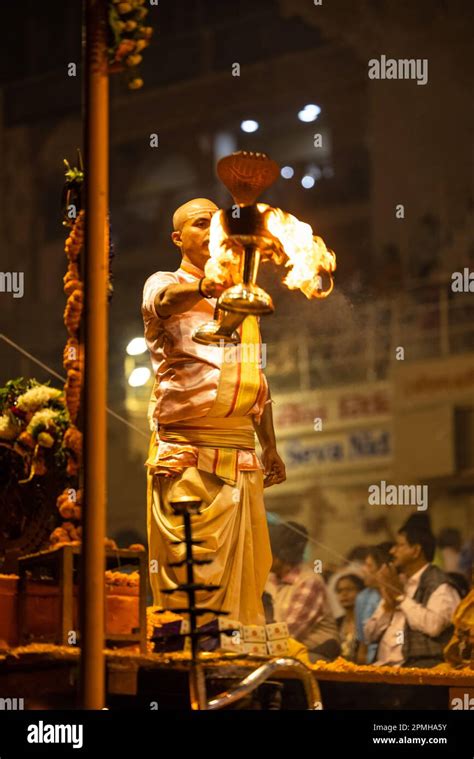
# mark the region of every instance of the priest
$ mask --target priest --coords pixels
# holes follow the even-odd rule
[[[193,549],[196,558],[213,560],[209,564],[195,565],[195,581],[219,586],[218,590],[198,592],[198,605],[229,612],[230,618],[245,624],[265,624],[262,596],[272,560],[263,496],[264,488],[283,482],[286,477],[284,464],[277,451],[273,424],[270,393],[261,365],[261,339],[257,317],[249,314],[238,328],[243,349],[247,344],[251,349],[238,351],[215,345],[202,345],[191,340],[194,329],[213,318],[217,299],[225,287],[205,277],[204,268],[209,255],[209,235],[211,218],[217,207],[212,201],[198,197],[179,207],[174,214],[172,240],[181,253],[181,264],[175,272],[157,272],[148,278],[144,287],[142,309],[145,339],[150,353],[155,379],[148,415],[152,432],[147,462],[147,521],[151,584],[155,605],[171,609],[186,605],[187,596],[178,592],[170,596],[160,592],[186,581],[186,567],[169,567],[170,563],[182,560],[185,554],[184,544],[174,545],[173,541],[183,539],[182,517],[174,515],[170,502],[183,496],[192,496],[202,501],[201,513],[193,517],[193,537],[204,542]],[[261,462],[255,451],[255,432],[262,448]],[[200,623],[208,622],[213,616],[202,615]]]

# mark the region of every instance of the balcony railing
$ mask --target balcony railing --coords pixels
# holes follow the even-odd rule
[[[333,327],[330,319],[319,320],[313,330],[302,319],[299,323],[294,313],[285,318],[272,316],[266,332],[263,324],[264,339],[268,335],[265,372],[275,392],[301,391],[342,384],[380,380],[387,378],[397,357],[397,349],[403,349],[404,362],[444,357],[474,351],[474,297],[472,293],[453,293],[446,281],[442,285],[422,283],[416,284],[391,297],[386,297],[353,307],[342,331],[339,317],[337,327]]]

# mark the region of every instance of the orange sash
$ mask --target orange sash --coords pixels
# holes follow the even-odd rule
[[[249,315],[244,320],[241,326],[241,343],[237,346],[226,346],[215,401],[206,416],[168,425],[160,425],[158,435],[153,430],[150,444],[149,457],[145,465],[173,469],[173,463],[166,461],[167,455],[159,452],[159,442],[172,443],[182,446],[182,452],[189,450],[189,446],[198,447],[198,469],[216,474],[228,483],[234,484],[237,479],[238,450],[244,449],[255,450],[255,435],[249,411],[255,405],[261,388],[260,349],[260,336],[257,317]],[[169,456],[174,460],[180,448],[174,450]]]

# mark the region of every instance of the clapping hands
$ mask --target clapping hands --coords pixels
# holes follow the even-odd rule
[[[377,584],[383,599],[386,611],[393,611],[396,606],[396,599],[403,591],[403,585],[395,567],[391,564],[383,564],[376,574]]]

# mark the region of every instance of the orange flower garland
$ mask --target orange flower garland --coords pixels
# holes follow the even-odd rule
[[[82,511],[81,507],[82,499],[82,490],[75,490],[71,488],[66,488],[59,496],[56,503],[61,517],[66,520],[80,520]]]
[[[65,246],[65,251],[69,261],[76,262],[83,244],[84,234],[84,224],[85,214],[84,210],[81,210],[75,220],[73,224],[71,232],[66,241]]]
[[[71,423],[64,435],[63,446],[67,455],[66,474],[71,478],[79,476],[82,463],[83,435],[75,425],[79,413],[84,374],[84,346],[80,343],[79,331],[84,302],[84,286],[80,276],[79,258],[84,241],[85,225],[85,210],[80,210],[72,225],[69,220],[62,222],[67,226],[71,226],[71,231],[65,242],[65,253],[68,260],[68,266],[63,280],[64,290],[67,300],[63,320],[69,336],[63,351],[63,364],[67,376],[64,387],[65,401]],[[67,487],[59,496],[56,503],[60,515],[65,521],[50,534],[50,545],[73,544],[80,543],[82,536],[82,528],[79,523],[82,516],[82,491]],[[70,185],[77,180],[77,170],[71,170],[67,161],[64,162],[68,170],[66,174]],[[118,549],[115,541],[105,537],[105,547],[109,549]],[[107,223],[105,245],[109,251],[109,227]],[[109,272],[108,287],[109,298],[113,289]],[[80,157],[81,173],[82,162]]]
[[[67,372],[67,379],[65,385],[65,392],[66,402],[72,423],[76,421],[80,404],[80,397],[83,381],[83,350],[78,339],[78,334],[84,301],[83,284],[80,278],[79,267],[77,263],[84,239],[84,232],[85,212],[81,209],[74,223],[65,244],[65,252],[69,262],[67,272],[63,279],[64,285],[64,291],[67,296],[67,301],[64,316],[64,322],[69,335],[63,354],[63,365]]]
[[[83,346],[79,341],[79,331],[84,299],[84,288],[81,280],[78,261],[84,240],[85,211],[81,210],[75,220],[65,243],[65,253],[68,260],[68,267],[63,280],[65,293],[67,300],[63,318],[69,336],[63,351],[63,364],[67,376],[64,388],[65,401],[72,424],[65,432],[63,442],[67,455],[67,463],[66,472],[69,477],[77,477],[82,463],[82,434],[75,424],[79,411],[84,369],[84,353]],[[56,502],[59,513],[64,522],[50,534],[50,545],[55,546],[66,544],[79,544],[81,540],[82,528],[79,523],[82,515],[82,490],[69,487],[60,494]]]
[[[78,475],[82,462],[82,434],[76,427],[72,426],[65,432],[63,443],[64,446],[68,451],[67,475],[71,476]]]
[[[82,527],[74,525],[71,521],[67,521],[53,531],[50,537],[50,541],[51,545],[56,546],[60,544],[79,544],[82,536]]]
[[[134,90],[140,89],[143,85],[143,80],[135,69],[142,61],[141,52],[149,45],[153,32],[153,28],[145,25],[144,20],[148,13],[148,9],[144,7],[145,0],[130,0],[130,2],[123,2],[119,0],[112,0],[109,10],[109,69],[110,73],[125,71],[129,70],[128,83],[129,89]]]
[[[83,372],[84,368],[84,356],[83,347],[75,337],[70,337],[67,341],[63,354],[63,365],[67,372],[67,379],[64,387],[66,404],[72,421],[76,420],[79,411]]]

